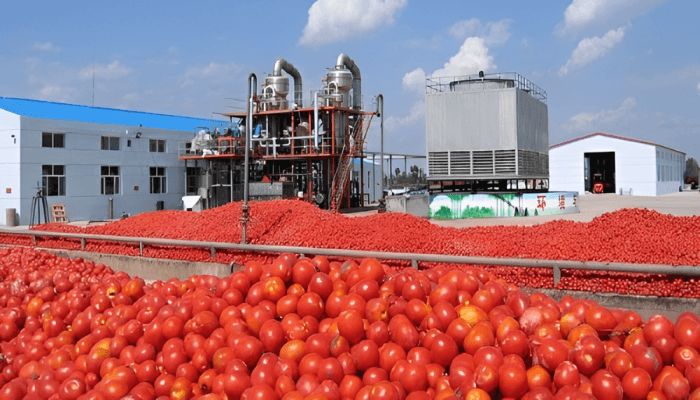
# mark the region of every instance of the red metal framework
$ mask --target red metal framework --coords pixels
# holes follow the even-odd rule
[[[294,196],[315,203],[324,208],[337,209],[363,205],[362,182],[352,183],[353,159],[362,157],[367,133],[374,113],[334,106],[321,106],[316,109],[312,107],[254,112],[252,121],[255,133],[251,142],[251,183],[282,183],[286,186],[293,186]],[[217,200],[210,202],[211,206],[238,199],[238,194],[243,171],[243,160],[245,148],[244,128],[215,133],[205,143],[195,142],[181,146],[179,157],[189,167],[194,166],[205,181],[212,181],[198,187],[211,187]],[[222,113],[231,120],[231,126],[248,124],[245,112]],[[288,192],[285,196],[270,194],[273,198],[290,197]],[[319,121],[314,121],[314,115],[317,111]],[[188,181],[193,179],[188,175]]]

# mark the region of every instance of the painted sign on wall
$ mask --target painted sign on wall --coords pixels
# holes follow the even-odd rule
[[[436,219],[450,219],[523,216],[546,215],[577,213],[577,192],[548,192],[546,193],[527,193],[523,194],[511,193],[481,193],[477,194],[465,193],[451,193],[430,195],[429,218]]]

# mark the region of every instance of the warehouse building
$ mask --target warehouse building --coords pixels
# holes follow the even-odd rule
[[[593,133],[551,146],[549,151],[550,173],[550,190],[586,192],[592,193],[596,191],[644,196],[655,196],[679,191],[682,184],[685,162],[685,153],[666,146],[647,141],[605,133]]]
[[[214,128],[227,126],[228,122],[213,120],[16,98],[0,97],[0,223],[6,224],[6,209],[15,209],[18,224],[29,224],[33,198],[39,187],[43,188],[49,207],[53,204],[63,204],[69,220],[99,220],[161,208],[170,209],[180,208],[185,189],[185,167],[178,157],[178,143],[190,140],[198,127]]]

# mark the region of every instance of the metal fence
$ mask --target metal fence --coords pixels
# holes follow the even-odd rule
[[[428,263],[520,267],[552,269],[553,273],[553,281],[555,285],[559,283],[562,270],[574,270],[603,271],[660,275],[667,275],[693,278],[700,277],[700,266],[681,265],[643,264],[564,260],[557,260],[468,256],[463,256],[436,254],[391,252],[286,246],[181,240],[171,239],[70,233],[30,230],[0,229],[0,235],[30,236],[34,245],[38,244],[37,238],[60,238],[80,240],[81,250],[85,250],[88,241],[116,242],[138,245],[139,255],[143,257],[145,246],[158,246],[209,249],[212,259],[216,256],[217,250],[227,250],[239,252],[272,254],[289,253],[308,255],[320,255],[339,258],[374,258],[385,261],[390,260],[410,262],[413,267],[417,268],[421,262]]]
[[[512,87],[522,90],[546,104],[547,99],[547,95],[546,91],[528,79],[518,73],[512,72],[506,72],[502,73],[497,73],[485,74],[481,76],[477,74],[457,76],[436,76],[426,77],[426,93],[435,93],[455,91],[461,83],[491,82],[496,81],[512,83]]]

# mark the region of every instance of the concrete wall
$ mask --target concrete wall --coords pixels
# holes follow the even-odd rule
[[[21,144],[20,125],[20,116],[0,109],[0,224],[5,225],[7,221],[5,219],[6,215],[5,210],[8,208],[14,208],[20,211],[20,148]]]
[[[412,195],[407,197],[402,195],[388,196],[386,198],[386,205],[387,211],[394,212],[401,212],[411,214],[420,217],[428,217],[429,209],[429,196],[427,195]]]
[[[550,149],[549,159],[550,167],[550,191],[576,191],[585,195],[584,178],[584,153],[591,152],[615,152],[615,184],[617,194],[622,187],[625,192],[631,188],[633,195],[652,196],[656,195],[656,179],[655,146],[651,145],[601,136],[594,136]]]
[[[133,214],[156,209],[156,201],[164,200],[166,209],[177,209],[181,207],[181,198],[184,194],[185,177],[184,163],[178,159],[178,143],[191,138],[193,133],[130,126],[106,125],[69,121],[21,117],[21,134],[22,138],[21,155],[21,194],[20,223],[25,224],[29,222],[31,203],[37,184],[41,179],[43,164],[65,165],[66,183],[66,196],[48,196],[49,208],[52,203],[64,203],[70,220],[100,220],[108,218],[108,198],[112,197],[114,201],[114,217],[119,217],[123,212]],[[101,195],[101,165],[120,166],[120,193],[116,195]],[[163,194],[150,194],[150,166],[165,167],[167,193]],[[65,148],[42,148],[42,135],[44,131],[65,133]],[[120,137],[120,149],[116,151],[101,150],[101,139],[102,135]],[[149,139],[166,139],[166,152],[160,153],[149,151]],[[138,130],[143,134],[138,140],[135,135]],[[126,145],[131,139],[131,146]]]
[[[656,148],[656,193],[660,195],[679,191],[679,187],[684,183],[685,159],[686,154],[666,148],[658,146]]]

